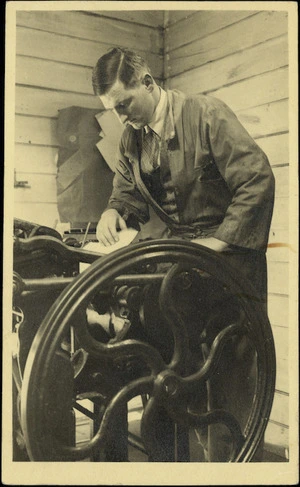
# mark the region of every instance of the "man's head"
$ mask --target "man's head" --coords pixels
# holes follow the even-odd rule
[[[123,123],[132,125],[135,129],[139,129],[150,122],[159,99],[159,89],[152,77],[150,70],[145,61],[137,54],[127,49],[119,48],[114,48],[99,59],[93,71],[93,83],[94,93],[99,96],[105,108],[115,110],[119,117]]]

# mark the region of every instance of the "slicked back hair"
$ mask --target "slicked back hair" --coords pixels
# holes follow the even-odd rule
[[[135,52],[125,48],[116,47],[112,49],[101,57],[98,60],[93,70],[92,78],[92,82],[95,95],[99,96],[106,94],[114,84],[118,80],[122,82],[126,88],[134,88],[141,79],[141,75],[145,70],[150,74],[151,74],[148,66],[144,59]]]

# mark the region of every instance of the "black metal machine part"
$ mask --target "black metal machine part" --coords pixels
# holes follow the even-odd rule
[[[265,431],[273,400],[275,377],[275,358],[273,337],[266,313],[258,303],[247,300],[252,284],[240,281],[235,270],[222,261],[215,252],[189,242],[160,240],[137,243],[107,256],[99,255],[77,248],[70,248],[54,236],[42,235],[28,238],[15,237],[14,310],[24,316],[23,321],[15,323],[21,345],[18,360],[19,374],[14,374],[20,401],[16,424],[17,434],[21,433],[26,451],[31,461],[78,461],[87,458],[103,461],[127,461],[128,432],[127,423],[127,402],[138,394],[145,398],[140,441],[135,441],[137,447],[143,450],[151,461],[189,461],[189,430],[195,428],[204,428],[216,423],[223,424],[230,433],[232,446],[227,461],[251,461]],[[250,339],[255,350],[257,366],[255,391],[249,407],[249,416],[244,426],[225,409],[207,411],[204,390],[217,372],[224,355],[232,353],[239,337]],[[84,446],[75,446],[74,409],[81,409],[77,399],[85,397],[94,403],[94,414],[83,411],[94,419],[94,437]],[[86,311],[90,305],[99,315],[114,314],[130,323],[124,336],[116,340],[116,336],[88,323]],[[231,322],[225,321],[219,316],[212,327],[207,319],[222,298],[231,311]],[[79,261],[93,264],[79,275]],[[203,356],[202,345],[209,345],[209,355]],[[40,267],[35,265],[37,254],[40,258]],[[15,459],[20,459],[17,444]],[[170,447],[176,443],[176,450]]]

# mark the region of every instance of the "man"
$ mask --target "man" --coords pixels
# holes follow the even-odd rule
[[[126,127],[121,140],[112,194],[107,208],[103,213],[97,227],[97,238],[106,246],[118,241],[118,231],[138,222],[145,223],[149,220],[149,204],[167,227],[163,237],[188,239],[221,253],[230,262],[238,265],[243,275],[252,281],[257,293],[252,299],[259,299],[265,306],[267,292],[265,252],[267,245],[274,200],[274,178],[266,156],[243,127],[230,109],[221,101],[213,97],[201,95],[188,96],[178,91],[165,91],[156,84],[145,61],[134,52],[121,48],[114,48],[98,60],[93,73],[93,89],[107,110],[114,110]],[[218,448],[211,447],[208,456],[211,461],[222,461],[222,453],[217,452]],[[223,378],[216,387],[222,387]]]

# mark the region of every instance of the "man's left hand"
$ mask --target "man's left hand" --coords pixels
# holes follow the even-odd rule
[[[209,248],[218,252],[221,252],[227,249],[229,246],[227,243],[217,239],[213,237],[209,237],[207,238],[197,238],[192,240],[192,242],[196,243]]]

